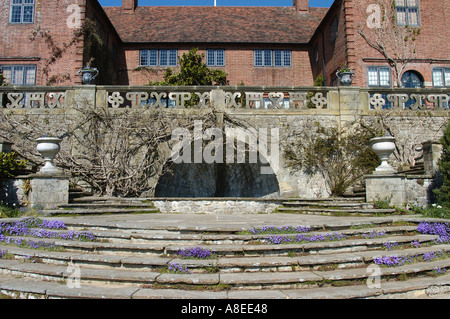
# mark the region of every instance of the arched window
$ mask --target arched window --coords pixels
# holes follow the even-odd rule
[[[402,86],[406,88],[423,88],[424,86],[424,81],[423,77],[419,72],[411,70],[412,71],[406,71],[402,76]]]
[[[402,76],[402,87],[407,88],[423,88],[424,86],[424,78],[419,72],[411,70],[410,71],[406,71]],[[405,103],[404,107],[405,109],[409,109],[415,102],[411,99],[410,99]]]

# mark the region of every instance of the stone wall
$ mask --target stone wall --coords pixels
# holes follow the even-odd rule
[[[277,129],[278,159],[265,156],[268,163],[253,163],[228,165],[197,163],[184,163],[174,170],[173,176],[167,175],[155,181],[156,195],[166,197],[172,196],[195,197],[213,196],[250,197],[329,197],[329,190],[321,172],[310,172],[295,170],[286,163],[283,156],[285,143],[294,135],[306,130],[317,122],[326,127],[342,127],[351,129],[350,123],[363,120],[368,125],[378,125],[395,133],[406,148],[413,148],[415,159],[421,162],[422,150],[415,148],[426,141],[437,141],[441,137],[443,128],[449,116],[448,101],[449,89],[429,89],[409,91],[402,89],[385,89],[294,87],[128,87],[106,86],[77,86],[56,88],[32,87],[0,87],[0,109],[5,115],[40,119],[39,130],[55,136],[64,134],[64,121],[76,121],[76,109],[89,104],[98,108],[107,107],[118,112],[146,107],[163,108],[163,96],[175,105],[164,110],[183,116],[187,112],[211,109],[216,116],[218,129],[222,131],[239,128],[254,132],[272,132]],[[407,110],[394,103],[404,96],[414,99],[411,93],[423,95],[422,103]],[[197,106],[189,107],[183,105],[193,93],[202,97]],[[379,104],[379,99],[393,101],[394,107],[388,109]],[[262,174],[262,168],[271,168],[274,174]],[[24,141],[13,141],[16,148],[20,148]],[[25,104],[22,91],[30,93]],[[60,94],[57,101],[50,96],[55,92]],[[170,163],[170,152],[167,153],[166,165]],[[64,140],[62,146],[64,151],[65,144]]]
[[[157,198],[157,200],[152,200],[152,203],[163,213],[177,213],[181,212],[189,214],[240,214],[271,213],[282,204],[282,200],[262,200],[259,198],[247,198],[225,199],[216,199],[212,200],[209,198],[180,198],[176,199],[172,198]]]

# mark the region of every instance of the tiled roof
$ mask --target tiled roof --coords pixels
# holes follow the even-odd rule
[[[303,43],[308,43],[317,27],[329,8],[310,8],[309,14],[297,12],[294,7],[203,7],[195,6],[187,7],[167,6],[163,7],[151,6],[140,6],[132,13],[125,13],[121,7],[103,7],[124,43],[178,43],[182,42],[187,43],[278,43],[282,44]]]

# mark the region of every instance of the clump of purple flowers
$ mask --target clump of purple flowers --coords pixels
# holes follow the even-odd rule
[[[442,258],[446,255],[445,254],[442,250],[438,250],[440,251],[424,253],[422,257],[423,261],[432,261],[436,259]]]
[[[416,230],[421,233],[426,234],[434,235],[438,235],[440,237],[435,241],[438,243],[449,243],[450,241],[450,227],[449,223],[440,223],[420,222]]]
[[[374,259],[374,263],[378,265],[382,265],[390,267],[400,266],[405,264],[407,261],[408,260],[407,257],[400,257],[396,255],[392,255],[390,256],[384,256],[378,257]]]
[[[181,249],[178,251],[178,255],[183,258],[194,258],[205,259],[210,258],[214,256],[214,254],[211,250],[205,249],[201,247],[194,247],[196,248],[191,248]]]
[[[390,267],[401,266],[408,263],[419,262],[430,262],[437,259],[446,257],[446,254],[441,250],[435,251],[425,253],[421,256],[417,254],[412,255],[400,256],[395,255],[383,256],[374,258],[374,263],[380,265]]]
[[[273,235],[268,237],[264,239],[264,242],[271,244],[299,243],[309,242],[336,241],[345,239],[346,237],[345,235],[337,233],[328,233],[326,234],[320,234],[316,235],[306,236],[302,234],[298,234],[294,236],[292,235]]]
[[[382,245],[390,251],[393,249],[398,247],[400,245],[396,242],[387,242]]]
[[[421,243],[417,240],[415,240],[410,243],[410,244],[412,247],[419,248],[421,247]]]
[[[179,265],[178,263],[174,263],[170,262],[172,263],[168,263],[168,270],[172,272],[179,273],[191,274],[192,272],[185,266]]]
[[[282,233],[303,233],[311,231],[311,228],[306,226],[299,226],[295,227],[291,226],[273,226],[267,225],[269,226],[263,226],[259,228],[251,228],[250,231],[251,233],[256,235],[260,234],[273,233],[271,234]]]
[[[7,253],[8,252],[4,250],[0,250],[0,259],[2,259]]]
[[[367,233],[362,234],[363,237],[366,238],[370,238],[368,239],[383,237],[387,234],[386,233],[385,231],[375,231],[373,230]]]
[[[445,274],[447,270],[446,269],[445,267],[441,268],[442,267],[435,267],[434,270],[434,272],[436,275],[441,274]]]
[[[85,231],[55,231],[51,229],[61,230],[67,228],[64,222],[56,220],[48,221],[39,219],[35,217],[29,217],[10,223],[0,223],[0,241],[9,244],[13,244],[24,247],[50,249],[59,248],[50,242],[28,240],[6,236],[4,235],[17,236],[28,236],[42,238],[56,238],[69,240],[92,241],[96,239],[93,233]]]
[[[23,247],[35,249],[43,249],[52,250],[59,249],[60,247],[51,242],[40,241],[28,240],[21,238],[7,237],[0,234],[0,242],[3,242],[7,244],[13,244],[20,247]]]

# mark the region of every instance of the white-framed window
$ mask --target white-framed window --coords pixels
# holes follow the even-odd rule
[[[173,49],[168,50],[164,49],[157,50],[155,49],[151,49],[149,50],[140,50],[140,66],[177,66],[178,54],[177,50]]]
[[[368,86],[371,87],[391,87],[391,71],[390,67],[380,66],[370,66],[367,68],[367,72]]]
[[[420,24],[419,0],[395,0],[396,20],[398,25],[419,26]]]
[[[208,49],[206,54],[207,66],[225,66],[225,50],[223,49]]]
[[[11,0],[10,13],[10,23],[17,24],[26,24],[35,22],[34,21],[35,0]]]
[[[254,65],[258,67],[292,67],[292,55],[291,50],[254,50]]]
[[[436,87],[450,87],[450,68],[434,68],[432,72],[433,82],[433,86]]]
[[[13,85],[36,85],[36,66],[32,65],[15,65],[13,66],[1,66],[1,68],[5,83]]]
[[[329,29],[330,35],[330,42],[331,44],[335,42],[338,36],[338,20],[337,16],[334,16],[331,21],[330,24],[330,31]]]

